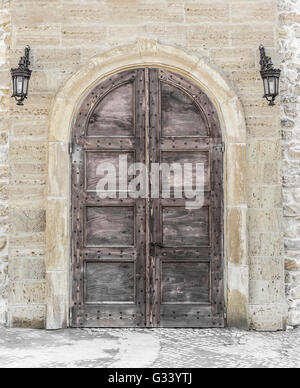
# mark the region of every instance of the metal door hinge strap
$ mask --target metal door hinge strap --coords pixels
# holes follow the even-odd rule
[[[219,144],[213,147],[214,150],[219,152],[223,152],[224,154],[225,150],[225,144],[223,143],[224,144]]]

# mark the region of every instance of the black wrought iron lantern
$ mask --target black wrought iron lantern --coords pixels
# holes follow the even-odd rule
[[[261,71],[261,75],[263,80],[264,88],[264,98],[266,98],[270,106],[275,106],[275,100],[279,93],[279,85],[281,70],[279,69],[275,69],[273,65],[272,61],[270,57],[266,56],[264,45],[260,45],[259,50],[260,48],[260,53],[261,61],[260,59]]]
[[[27,97],[28,93],[29,82],[32,72],[29,68],[30,62],[29,58],[30,48],[29,46],[25,46],[25,55],[20,59],[19,63],[19,67],[15,69],[11,69],[13,94],[12,95],[16,100],[18,105],[24,105],[23,102]]]

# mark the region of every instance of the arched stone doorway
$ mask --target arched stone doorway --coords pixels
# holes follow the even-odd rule
[[[81,70],[69,80],[56,97],[51,116],[49,136],[49,155],[47,213],[47,329],[54,329],[70,326],[69,313],[71,296],[70,287],[70,246],[71,226],[69,220],[71,203],[69,149],[72,125],[81,103],[91,90],[104,79],[127,69],[153,67],[169,70],[187,77],[205,93],[213,103],[220,120],[225,146],[225,171],[224,175],[225,199],[224,221],[225,229],[225,267],[224,276],[226,280],[225,295],[228,326],[248,327],[248,275],[247,242],[246,165],[246,132],[243,111],[237,97],[222,76],[203,60],[176,48],[162,45],[152,40],[141,40],[137,44],[119,47],[92,59],[88,66]]]
[[[123,71],[104,80],[91,91],[81,104],[72,131],[72,294],[72,326],[80,327],[224,327],[223,193],[223,148],[221,128],[217,113],[212,103],[199,87],[183,76],[163,69],[147,67]]]

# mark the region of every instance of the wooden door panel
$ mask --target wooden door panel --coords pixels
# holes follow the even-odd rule
[[[180,149],[176,151],[169,151],[171,150],[161,152],[161,163],[166,163],[168,166],[177,165],[177,164],[181,166],[182,173],[180,177],[181,178],[174,182],[174,174],[166,174],[162,178],[163,187],[171,187],[171,194],[174,194],[174,189],[179,189],[183,187],[184,177],[184,166],[189,164],[193,166],[192,180],[189,187],[187,185],[183,188],[188,189],[192,189],[197,184],[206,191],[210,191],[210,151],[194,151],[188,150],[184,151]],[[204,180],[202,179],[202,175],[198,174],[196,177],[196,168],[197,164],[203,165],[204,173]],[[169,192],[165,193],[169,195]]]
[[[179,85],[175,86],[161,81],[160,85],[161,91],[161,102],[162,124],[162,137],[183,136],[185,137],[190,136],[208,136],[208,126],[196,103],[189,95],[179,88]]]
[[[193,261],[175,262],[167,261],[169,262],[162,262],[162,271],[161,269],[162,277],[162,298],[161,303],[188,304],[197,304],[201,303],[208,304],[210,303],[210,267],[209,263],[198,263]]]
[[[134,208],[117,206],[111,207],[90,207],[86,207],[86,218],[85,222],[86,226],[85,232],[86,232],[85,238],[86,246],[91,247],[113,246],[126,247],[135,245],[135,233],[134,229],[135,221],[135,215]]]
[[[90,114],[90,119],[89,119],[87,135],[100,137],[101,136],[107,137],[116,136],[134,136],[134,124],[133,105],[132,105],[134,89],[134,83],[131,82],[124,85],[122,85],[114,89],[103,98],[98,103]]]
[[[86,191],[90,191],[94,192],[96,191],[101,192],[97,186],[100,179],[105,177],[108,184],[112,189],[112,194],[116,193],[117,195],[119,192],[119,180],[120,176],[119,165],[119,158],[122,157],[127,158],[128,166],[135,162],[135,155],[134,151],[130,152],[123,152],[119,151],[115,152],[100,151],[86,151],[85,154],[85,175],[86,179],[85,186]],[[107,170],[109,165],[112,165],[115,169],[115,174],[109,174],[108,176]],[[103,167],[99,172],[99,168],[102,164]],[[109,189],[104,187],[106,193]],[[129,178],[129,183],[131,180]]]
[[[135,266],[134,262],[115,261],[111,262],[86,262],[86,271],[85,275],[86,283],[85,303],[116,303],[120,304],[125,303],[135,303]]]
[[[176,248],[189,247],[210,246],[210,232],[209,207],[203,207],[200,209],[192,210],[181,207],[169,207],[162,207],[162,237],[163,245]]]

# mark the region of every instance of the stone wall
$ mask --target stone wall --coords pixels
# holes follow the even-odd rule
[[[284,218],[285,240],[286,270],[286,282],[287,296],[289,304],[289,310],[288,323],[293,326],[300,325],[300,2],[293,0],[279,0],[280,32],[279,36],[282,61],[281,109],[283,142],[283,153],[284,157],[283,170],[284,200]]]
[[[8,197],[8,141],[9,119],[9,102],[10,94],[9,87],[10,83],[9,70],[9,55],[10,33],[10,25],[9,0],[1,0],[0,3],[1,7],[0,8],[0,324],[6,324],[8,287],[8,256],[7,251]]]
[[[66,80],[88,61],[91,57],[112,47],[130,43],[141,37],[156,38],[161,42],[181,47],[208,59],[230,83],[242,101],[247,119],[248,147],[247,151],[249,224],[249,319],[252,329],[281,329],[285,327],[284,276],[282,261],[282,186],[280,116],[279,107],[270,108],[262,98],[262,84],[259,73],[258,45],[264,43],[275,63],[279,63],[277,31],[278,19],[277,0],[85,0],[11,0],[12,35],[11,44],[11,63],[16,64],[27,43],[32,46],[32,67],[33,71],[29,98],[24,107],[18,107],[10,100],[10,228],[9,261],[11,286],[9,320],[9,325],[44,327],[45,311],[45,200],[47,136],[51,106],[56,93]],[[232,220],[232,231],[242,215],[237,214]],[[233,232],[229,243],[235,245]],[[248,272],[244,281],[248,284]]]

